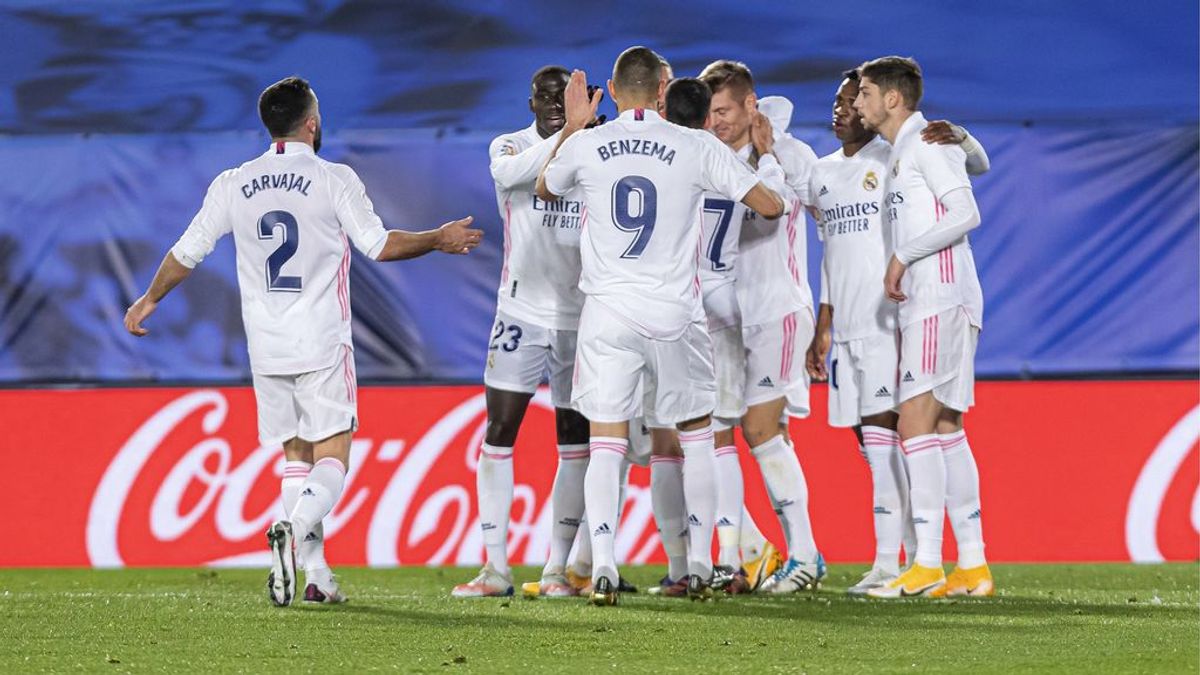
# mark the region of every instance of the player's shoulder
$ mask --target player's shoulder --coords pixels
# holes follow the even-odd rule
[[[335,184],[350,184],[361,183],[361,180],[355,170],[347,164],[329,161],[319,157],[314,157],[316,167],[318,171],[327,177]]]
[[[784,134],[774,143],[774,152],[786,169],[806,165],[813,165],[819,160],[816,152],[806,143],[788,134]]]
[[[507,150],[509,154],[517,154],[526,149],[535,143],[534,139],[530,136],[535,136],[537,132],[533,132],[530,126],[519,130],[503,133],[493,138],[489,144],[489,151],[492,156],[503,150]]]
[[[917,133],[908,140],[908,154],[920,164],[931,163],[942,163],[965,164],[966,156],[965,152],[958,144],[941,144],[924,142]]]

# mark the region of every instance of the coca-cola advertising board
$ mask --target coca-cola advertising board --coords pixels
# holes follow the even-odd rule
[[[5,479],[0,485],[0,566],[87,566],[266,565],[264,530],[280,515],[281,449],[258,444],[251,388],[0,390],[0,455]],[[977,386],[977,407],[967,415],[967,428],[980,470],[988,556],[992,561],[1122,561],[1195,560],[1200,549],[1200,456],[1200,410],[1195,382],[983,382]],[[432,386],[428,387],[365,387],[360,390],[361,427],[355,438],[345,491],[326,524],[328,558],[334,565],[477,565],[483,554],[474,490],[474,472],[486,416],[481,386]],[[792,432],[810,490],[810,509],[819,546],[830,562],[869,561],[873,554],[870,478],[849,431],[826,426],[825,387],[817,386],[813,397],[814,417],[792,422]],[[556,461],[553,414],[546,392],[537,394],[514,449],[516,485],[509,548],[515,562],[543,563],[549,536],[549,497]],[[617,539],[618,553],[626,562],[662,562],[663,558],[650,507],[647,470],[634,467]],[[773,540],[783,543],[753,458],[742,452],[747,501],[758,523]]]

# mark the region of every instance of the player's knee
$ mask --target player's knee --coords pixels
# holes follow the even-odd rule
[[[571,409],[559,408],[556,411],[556,424],[557,442],[562,445],[587,443],[589,439],[589,422],[581,413]]]
[[[513,447],[520,424],[520,418],[513,418],[509,416],[500,415],[488,419],[485,435],[485,442],[489,445],[501,447]]]
[[[758,447],[770,441],[773,437],[781,435],[780,428],[777,422],[773,421],[769,423],[754,422],[743,425],[743,433],[748,444],[752,447]]]

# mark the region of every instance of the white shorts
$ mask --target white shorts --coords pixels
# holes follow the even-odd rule
[[[980,330],[971,323],[965,309],[959,306],[904,326],[901,331],[899,401],[903,402],[931,390],[935,398],[946,407],[964,413],[974,404],[974,359]]]
[[[713,352],[713,363],[716,386],[716,401],[713,424],[715,430],[727,430],[736,425],[747,409],[745,401],[746,363],[746,353],[740,326],[735,325],[717,330],[710,330]]]
[[[805,368],[805,353],[812,340],[815,328],[811,311],[806,309],[793,312],[771,323],[743,326],[743,338],[747,356],[744,375],[745,388],[744,399],[747,407],[786,397],[787,401],[786,412],[793,417],[807,417],[810,411],[809,394],[810,379]]]
[[[317,442],[343,432],[357,430],[357,386],[353,350],[342,344],[340,357],[334,365],[326,369],[295,375],[271,375],[253,374],[253,385],[256,399],[260,442],[265,446],[275,446],[296,437],[309,442]]]
[[[577,410],[593,422],[623,422],[642,415],[644,397],[647,418],[652,417],[655,424],[667,426],[711,414],[716,404],[711,342],[703,322],[697,321],[688,325],[681,336],[674,340],[658,340],[641,335],[597,301],[586,301],[581,317],[572,404]]]
[[[829,394],[829,425],[835,427],[851,427],[861,425],[862,418],[894,410],[898,405],[898,336],[894,333],[873,336],[845,342],[835,342],[832,347]]]
[[[572,372],[574,368],[577,331],[552,329],[518,319],[498,310],[492,331],[483,383],[489,388],[533,394],[548,374],[552,404],[558,408],[570,408],[572,386]]]

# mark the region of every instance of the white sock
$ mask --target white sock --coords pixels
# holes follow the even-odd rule
[[[986,564],[981,519],[981,508],[978,470],[964,430],[939,436],[946,470],[946,507],[955,537],[958,551],[958,567],[968,569]]]
[[[897,475],[896,466],[903,463],[899,447],[899,436],[895,431],[875,426],[862,426],[864,452],[868,460],[872,476],[872,485],[874,524],[876,547],[874,566],[895,574],[899,573],[899,557],[904,527],[904,497],[907,492],[907,486],[900,483],[902,476]]]
[[[563,573],[571,547],[575,540],[584,513],[584,481],[590,455],[587,444],[558,445],[558,465],[551,496],[552,520],[552,530],[549,549],[549,555],[542,575]]]
[[[501,575],[509,574],[507,551],[507,537],[514,491],[512,460],[512,448],[495,446],[483,442],[477,466],[477,491],[480,521],[487,559]]]
[[[690,575],[698,575],[705,580],[711,579],[713,565],[712,544],[717,498],[714,453],[714,434],[710,424],[696,430],[679,432],[680,445],[684,455],[683,480],[688,527],[688,571]]]
[[[302,484],[298,497],[290,515],[294,536],[298,543],[305,542],[310,534],[316,535],[316,529],[320,527],[322,519],[331,512],[343,490],[346,470],[344,464],[336,458],[326,457],[317,461]]]
[[[632,463],[626,458],[621,467],[620,480],[620,485],[618,497],[618,512],[617,521],[619,523],[624,510],[626,500],[628,484]]]
[[[668,559],[668,576],[673,582],[687,575],[687,539],[686,512],[684,500],[683,473],[684,458],[667,456],[652,456],[650,462],[650,484],[652,509],[665,553]]]
[[[741,560],[739,546],[744,497],[744,484],[736,446],[731,445],[715,449],[715,465],[717,489],[717,501],[715,518],[718,543],[718,563],[723,566],[739,567]]]
[[[594,560],[592,575],[593,582],[597,582],[601,577],[607,577],[615,587],[619,580],[615,557],[615,532],[617,525],[621,473],[629,442],[625,438],[603,437],[592,437],[590,444],[591,457],[585,479],[585,503],[592,544]]]
[[[297,542],[297,554],[299,563],[304,567],[307,576],[318,570],[329,568],[324,556],[323,525],[319,523],[309,530],[309,534],[304,541]],[[290,514],[295,507],[303,483],[312,469],[312,464],[302,461],[286,461],[281,486],[283,508],[285,514]]]
[[[945,515],[945,500],[946,470],[937,434],[927,434],[902,441],[902,449],[909,476],[912,517],[917,539],[916,563],[926,567],[939,567],[942,561],[943,522]]]
[[[762,533],[753,517],[743,503],[742,509],[739,542],[740,553],[743,561],[753,559],[760,556],[767,542],[766,537]]]
[[[592,546],[590,531],[588,527],[585,508],[585,516],[581,521],[576,543],[573,559],[569,564],[578,575],[590,577],[593,563]]]
[[[782,436],[776,435],[765,443],[752,449],[765,482],[787,533],[789,556],[802,561],[814,561],[819,554],[813,537],[807,508],[808,491],[804,475],[794,450],[787,444]]]

